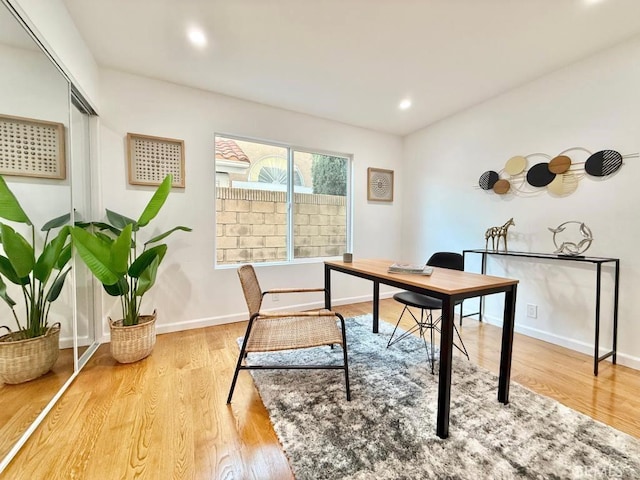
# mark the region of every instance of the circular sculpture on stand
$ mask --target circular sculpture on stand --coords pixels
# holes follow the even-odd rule
[[[554,228],[548,228],[553,234],[553,240],[556,250],[552,253],[574,256],[582,255],[592,244],[593,238],[591,231],[584,222],[574,221],[567,221]],[[563,238],[574,238],[578,235],[578,241],[573,241],[563,240]],[[567,230],[568,226],[574,226],[569,232],[563,233]],[[573,237],[568,237],[567,233],[573,234]],[[572,230],[577,230],[577,232],[571,231]]]

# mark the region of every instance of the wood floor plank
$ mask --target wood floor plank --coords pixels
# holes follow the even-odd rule
[[[246,322],[160,335],[152,355],[143,361],[129,365],[119,365],[109,356],[108,345],[101,346],[82,372],[1,477],[8,479],[176,479],[282,480],[294,478],[287,460],[249,373],[241,371],[232,404],[226,406],[226,399],[238,352],[236,339],[244,334]],[[640,439],[640,372],[603,361],[598,378],[593,376],[591,357],[528,337],[515,334],[513,353],[512,380]],[[472,362],[497,374],[500,360],[501,329],[466,317],[460,330]],[[390,299],[381,301],[380,314],[382,320],[394,325],[401,311],[400,305]],[[346,317],[362,315],[373,310],[370,302],[335,307]],[[402,321],[403,328],[411,328],[411,319]],[[20,409],[20,405],[12,404],[6,408]]]

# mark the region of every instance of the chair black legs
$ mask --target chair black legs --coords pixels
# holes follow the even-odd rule
[[[238,376],[240,370],[263,369],[334,369],[332,370],[340,369],[344,370],[346,394],[347,401],[351,401],[350,386],[348,368],[348,360],[345,321],[342,315],[335,313],[340,321],[341,327],[343,354],[343,366],[327,365],[312,365],[308,366],[288,365],[242,365],[242,361],[246,358],[247,354],[246,350],[247,344],[253,323],[258,314],[254,314],[251,318],[241,347],[229,392],[227,399],[227,404],[231,403]],[[333,349],[333,344],[329,346]]]
[[[341,314],[335,314],[339,317],[341,324],[342,336],[343,344],[342,342],[343,352],[343,359],[344,367],[345,381],[346,395],[347,401],[351,401],[348,367],[347,346],[345,320]]]
[[[405,305],[388,342],[387,348],[417,331],[424,342],[431,366],[432,374],[435,374],[434,330],[440,333],[440,329],[438,326],[442,318],[440,315],[434,322],[431,309],[421,309],[420,321],[407,306],[409,305]],[[395,338],[395,334],[406,311],[413,317],[415,324],[412,328]],[[455,342],[453,344],[459,351],[469,359],[468,353],[465,347],[458,329],[454,322],[453,327],[459,341],[460,345]],[[430,346],[426,340],[425,335],[427,328],[430,332]],[[425,310],[429,312],[425,315]]]
[[[248,325],[243,341],[243,343],[239,355],[230,389],[226,403],[230,405],[237,380],[239,371],[242,367],[242,361],[247,355],[246,348],[252,326],[258,314],[254,314],[250,319]]]

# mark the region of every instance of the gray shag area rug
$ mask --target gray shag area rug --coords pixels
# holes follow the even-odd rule
[[[352,400],[346,402],[343,372],[326,370],[304,371],[284,370],[251,371],[255,382],[297,479],[520,479],[625,479],[640,478],[640,441],[512,382],[510,389],[510,403],[505,406],[497,401],[497,376],[454,353],[451,401],[450,436],[444,441],[435,435],[436,423],[438,374],[432,375],[423,341],[412,336],[386,349],[392,328],[380,321],[380,334],[372,334],[370,315],[347,319],[347,334]],[[342,349],[321,348],[264,354],[249,354],[257,363],[278,362],[294,364],[341,362]]]

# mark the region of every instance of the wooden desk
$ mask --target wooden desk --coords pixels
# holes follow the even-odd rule
[[[394,274],[387,271],[393,261],[376,259],[365,259],[347,263],[340,261],[325,261],[324,279],[325,283],[325,308],[331,309],[331,272],[335,271],[373,281],[373,332],[378,333],[379,317],[379,284],[384,284],[437,298],[443,301],[440,349],[440,361],[437,424],[436,433],[441,438],[447,438],[449,425],[454,309],[455,302],[463,299],[496,293],[505,292],[504,318],[498,394],[498,401],[504,404],[508,403],[515,311],[517,280],[484,275],[435,267],[432,276],[426,276],[411,274]]]

